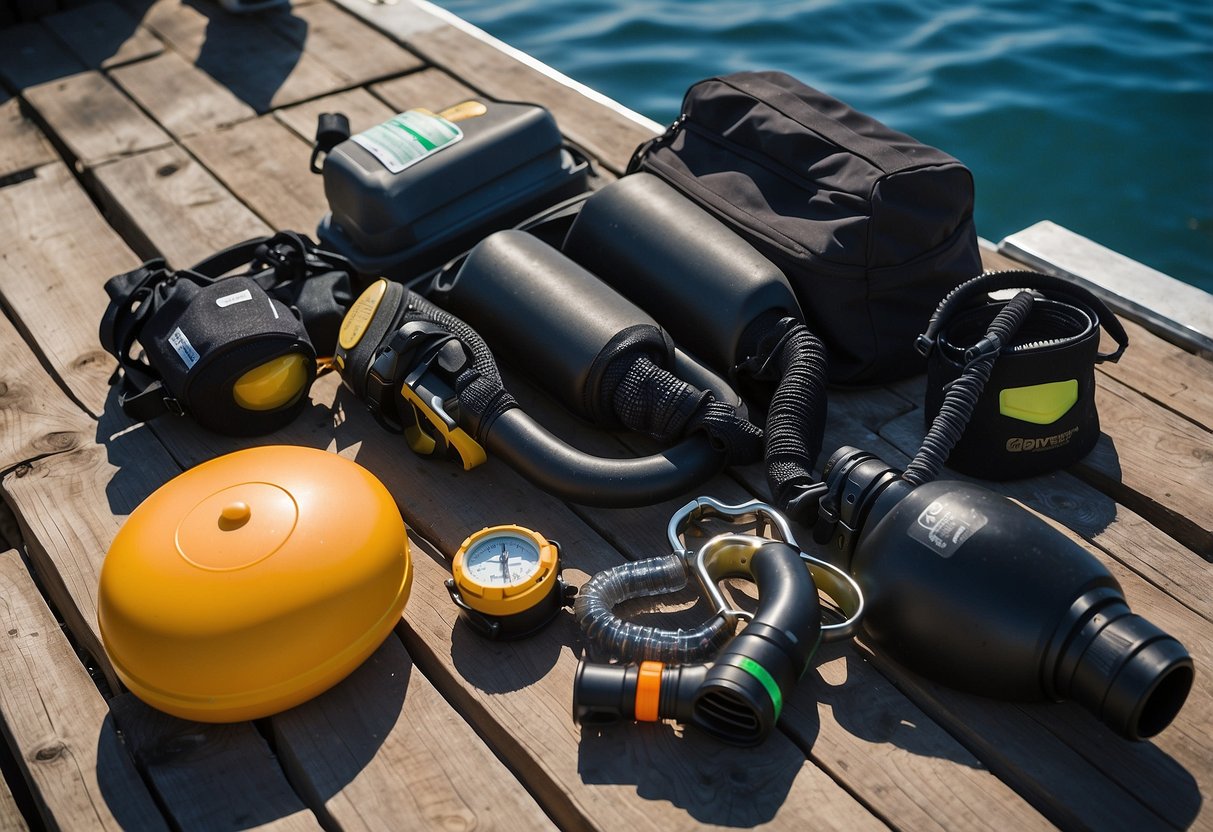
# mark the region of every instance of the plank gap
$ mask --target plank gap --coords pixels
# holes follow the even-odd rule
[[[0,724],[0,791],[7,788],[13,802],[14,807],[30,832],[46,832],[47,828],[39,812],[32,792],[15,758],[13,749],[10,745],[11,738],[6,730]],[[11,831],[5,823],[6,819],[4,814],[5,806],[4,795],[0,792],[0,828],[10,832],[22,832],[22,827],[18,824]]]

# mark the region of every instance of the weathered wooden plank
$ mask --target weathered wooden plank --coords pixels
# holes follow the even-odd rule
[[[205,133],[185,140],[186,147],[244,203],[275,229],[291,229],[314,236],[316,226],[328,209],[322,179],[309,171],[310,146],[270,114],[228,129]]]
[[[105,221],[63,164],[39,167],[34,178],[0,190],[0,297],[19,327],[74,398],[95,416],[101,413],[110,389],[108,379],[116,363],[98,344],[97,328],[108,300],[102,285],[109,277],[137,267],[139,260]]]
[[[4,181],[13,175],[53,161],[58,158],[41,130],[22,113],[18,100],[8,98],[6,93],[0,92],[0,146],[4,150],[0,157],[0,187],[4,187]]]
[[[0,370],[0,470],[5,470],[25,461],[78,447],[91,436],[92,426],[90,420],[58,390],[53,380],[48,376],[7,318],[0,315],[0,353],[5,359]]]
[[[421,71],[370,86],[371,91],[398,112],[417,107],[422,107],[436,111],[465,100],[478,97],[478,92],[458,79],[438,68],[428,68]]]
[[[349,830],[361,829],[486,828],[523,832],[554,828],[541,808],[414,665],[395,633],[345,681],[313,700],[271,718],[277,751],[293,782],[328,826]]]
[[[266,25],[274,28],[309,54],[319,59],[350,84],[357,85],[411,71],[425,66],[422,60],[352,16],[327,3],[315,3],[295,8],[291,16],[280,15],[267,18]],[[303,26],[296,24],[301,19]]]
[[[1103,435],[1091,453],[1072,468],[1073,472],[1103,490],[1208,560],[1213,559],[1213,494],[1208,487],[1213,481],[1213,434],[1152,403],[1113,379],[1103,378],[1096,387],[1096,399]]]
[[[352,133],[360,132],[389,118],[396,112],[362,87],[274,111],[273,115],[302,139],[310,144],[314,140],[318,118],[321,113],[342,113],[349,119]]]
[[[151,708],[129,694],[123,694],[110,701],[114,719],[138,763],[177,828],[195,830],[320,830],[316,817],[293,791],[267,744],[251,723],[209,724],[182,720]]]
[[[181,0],[159,0],[148,9],[143,22],[197,67],[206,72],[259,113],[287,104],[319,96],[351,85],[325,64],[253,17],[227,14],[216,4],[196,4]],[[283,13],[270,16],[279,31],[285,26],[306,27],[305,22],[291,15]]]
[[[24,92],[24,97],[53,137],[64,146],[74,161],[85,167],[91,167],[106,160],[171,144],[171,138],[99,72],[88,71],[29,88]]]
[[[125,9],[108,0],[101,0],[44,17],[42,22],[90,68],[109,68],[157,55],[164,51],[161,42],[139,25],[137,20]]]
[[[1150,268],[1046,219],[1009,236],[999,243],[999,250],[1018,260],[1050,273],[1074,279],[1101,297],[1115,309],[1172,342],[1213,355],[1213,297],[1209,293]]]
[[[18,91],[77,73],[87,68],[40,23],[25,23],[0,29],[0,77],[12,88]]]
[[[12,745],[49,829],[168,829],[118,738],[105,703],[46,606],[16,552],[0,553],[0,710],[6,739]]]
[[[468,25],[427,4],[409,3],[374,5],[355,0],[335,0],[340,5],[401,42],[429,62],[444,69],[485,94],[502,100],[525,100],[542,104],[552,111],[562,131],[601,160],[603,166],[620,175],[636,146],[659,132],[659,125],[628,111],[597,94],[524,55],[514,51]]]
[[[1213,362],[1179,348],[1131,321],[1123,322],[1130,339],[1130,346],[1118,362],[1097,365],[1099,370],[1164,407],[1196,423],[1207,430],[1213,430]],[[1114,348],[1110,337],[1105,335],[1103,346],[1104,351]]]
[[[172,147],[126,158],[96,168],[93,172],[100,196],[113,223],[136,252],[145,257],[164,255],[174,268],[186,267],[232,244],[271,233],[271,229],[233,196],[201,165],[180,148]]]
[[[1155,794],[1158,812],[1142,804],[1143,790],[1133,783],[1120,784],[1050,731],[1032,729],[1032,716],[1047,709],[1061,709],[1067,718],[1077,721],[1077,731],[1092,731],[1090,717],[1078,713],[1075,706],[1007,703],[962,693],[907,672],[879,653],[868,653],[868,660],[888,675],[931,716],[948,725],[958,740],[988,764],[997,776],[1008,783],[1062,829],[1155,829],[1186,828],[1196,815],[1191,810],[1193,794],[1190,775],[1171,782],[1163,792]],[[1121,755],[1128,743],[1117,739],[1099,751],[1103,754]],[[1173,825],[1169,817],[1186,818],[1186,822]]]
[[[158,57],[112,70],[110,76],[170,133],[179,138],[237,123],[256,116],[254,110],[211,76],[189,63],[176,52],[168,51]]]
[[[123,520],[150,493],[181,471],[145,426],[130,428],[120,418],[105,418],[98,427],[99,443],[20,466],[4,477],[4,489],[18,519],[30,558],[35,564],[46,591],[79,644],[94,657],[114,689],[119,689],[117,677],[106,659],[97,624],[97,586],[104,557]]]

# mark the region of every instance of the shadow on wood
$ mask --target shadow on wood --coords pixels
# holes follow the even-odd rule
[[[739,755],[736,750],[690,728],[680,732],[667,723],[621,723],[599,727],[586,726],[582,729],[578,754],[578,773],[586,784],[635,785],[637,796],[645,800],[672,803],[700,823],[742,828],[757,826],[775,818],[802,768],[807,764],[801,751],[783,735],[776,731],[758,748]],[[683,764],[673,770],[660,762],[678,758]],[[747,794],[746,800],[727,799],[739,793]]]

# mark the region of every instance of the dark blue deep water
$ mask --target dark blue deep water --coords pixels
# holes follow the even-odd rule
[[[978,233],[996,241],[1041,219],[1051,219],[1124,254],[1213,292],[1213,3],[1208,0],[989,0],[973,3],[910,0],[439,0],[440,5],[570,76],[665,124],[675,118],[685,87],[703,77],[745,69],[784,70],[899,129],[960,158],[976,175]]]

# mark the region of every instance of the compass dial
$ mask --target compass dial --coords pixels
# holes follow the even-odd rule
[[[533,539],[516,534],[504,532],[489,535],[481,539],[465,552],[464,567],[468,578],[482,585],[500,587],[517,585],[535,577],[540,567],[540,550]]]

